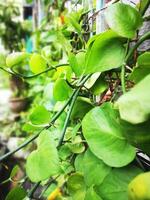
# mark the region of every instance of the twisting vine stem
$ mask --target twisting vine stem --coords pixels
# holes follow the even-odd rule
[[[62,132],[61,137],[58,144],[58,147],[62,145],[66,130],[70,119],[71,113],[73,109],[74,105],[79,93],[80,89],[80,88],[86,81],[91,75],[86,76],[88,77],[84,77],[86,78],[82,80],[79,85],[79,89],[78,87],[75,92],[71,102],[70,105],[67,115],[64,125]]]
[[[43,74],[50,71],[55,70],[60,67],[64,66],[68,66],[70,64],[66,63],[67,64],[60,64],[53,66],[49,67],[45,70],[39,73],[29,76],[24,75],[15,71],[13,66],[11,69],[12,70],[8,70],[3,67],[0,67],[0,69],[1,69],[6,72],[10,74],[11,75],[21,78],[26,79],[31,79]]]

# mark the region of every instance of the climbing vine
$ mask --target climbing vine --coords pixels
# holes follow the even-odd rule
[[[40,78],[47,81],[46,91],[48,95],[47,101],[42,100],[44,93],[42,97],[38,98],[38,103],[33,103],[32,107],[29,111],[27,122],[24,126],[25,130],[31,133],[31,136],[26,139],[25,142],[12,151],[0,157],[0,163],[34,141],[37,148],[28,155],[25,166],[26,177],[34,184],[30,191],[25,191],[19,182],[17,187],[10,191],[6,199],[16,200],[27,199],[36,199],[48,198],[48,200],[58,199],[69,200],[94,200],[139,199],[150,199],[149,188],[150,183],[148,179],[150,176],[149,172],[138,175],[149,170],[149,161],[140,156],[139,151],[148,156],[150,155],[150,125],[149,121],[150,109],[150,94],[149,90],[150,80],[150,51],[140,52],[138,50],[139,46],[145,41],[150,39],[150,32],[145,33],[143,36],[139,37],[138,32],[142,25],[145,19],[144,14],[150,2],[143,0],[138,8],[134,8],[120,2],[116,2],[104,9],[105,17],[109,29],[90,38],[84,25],[87,20],[88,11],[82,11],[70,13],[65,17],[59,13],[62,27],[52,33],[56,38],[50,45],[43,48],[36,53],[16,52],[9,54],[6,59],[6,66],[0,68],[10,74],[18,77],[29,83],[36,84],[36,80]],[[136,185],[143,179],[143,185],[145,192],[141,193]],[[35,197],[35,193],[39,186],[42,186],[41,196]]]

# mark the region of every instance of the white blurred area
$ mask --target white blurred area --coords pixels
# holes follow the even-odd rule
[[[5,116],[8,112],[9,108],[9,100],[11,95],[11,91],[8,89],[6,89],[2,87],[0,87],[0,121],[3,121],[5,117]]]

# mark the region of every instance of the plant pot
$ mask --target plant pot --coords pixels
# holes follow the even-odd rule
[[[18,97],[14,98],[11,98],[9,101],[10,108],[12,112],[16,113],[20,113],[21,111],[25,111],[28,107],[30,103],[30,98],[28,97],[24,98]]]

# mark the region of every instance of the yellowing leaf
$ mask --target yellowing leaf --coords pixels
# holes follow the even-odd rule
[[[39,73],[45,70],[46,70],[47,66],[47,62],[46,61],[40,54],[34,53],[31,57],[29,63],[30,68],[32,72],[36,74],[37,73]]]
[[[134,178],[130,183],[128,187],[128,190],[129,200],[150,200],[150,172],[146,172],[148,173],[143,173]]]

